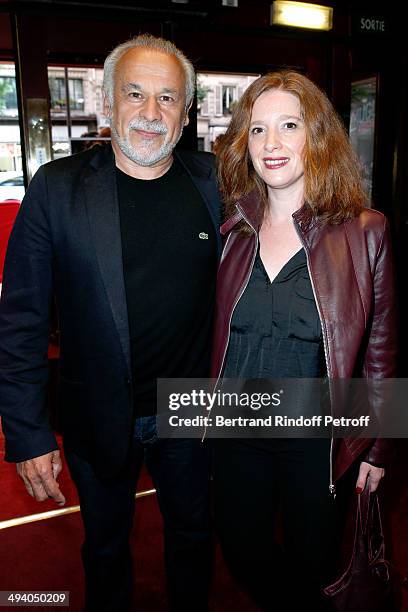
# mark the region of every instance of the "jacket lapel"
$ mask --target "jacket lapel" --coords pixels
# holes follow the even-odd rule
[[[221,204],[214,169],[210,164],[204,164],[195,155],[185,151],[175,151],[175,155],[186,170],[203,199],[210,214],[215,230],[217,241],[218,256],[220,257],[221,253],[221,238],[220,234],[221,214]]]
[[[113,153],[110,147],[103,147],[95,156],[91,163],[91,167],[85,181],[86,204],[89,218],[91,235],[96,252],[100,270],[104,285],[111,308],[114,321],[118,331],[123,351],[129,371],[131,370],[129,327],[123,270],[120,219],[116,185],[115,166]]]
[[[129,371],[131,373],[131,358],[128,315],[123,270],[119,207],[117,195],[114,154],[110,146],[103,146],[97,150],[85,179],[85,185],[86,203],[90,225],[91,236],[96,253],[102,278]],[[219,231],[220,215],[220,201],[215,179],[212,168],[199,162],[192,156],[186,154],[176,155],[186,169],[204,200],[207,206],[215,227],[219,255],[221,251],[221,243]]]

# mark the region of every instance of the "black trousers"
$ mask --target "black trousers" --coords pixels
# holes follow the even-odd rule
[[[209,450],[198,440],[159,440],[149,426],[135,438],[130,459],[125,469],[114,481],[104,481],[97,477],[89,463],[66,447],[65,452],[70,471],[79,493],[85,536],[82,553],[86,582],[86,610],[104,612],[131,610],[132,576],[132,567],[129,537],[133,522],[135,503],[135,490],[143,461],[145,461],[157,490],[158,501],[164,522],[165,550],[165,560],[169,601],[171,610],[184,612],[207,610],[208,591],[210,579],[211,549],[209,511]],[[138,421],[149,424],[150,417]]]
[[[341,524],[338,507],[329,491],[329,457],[330,441],[326,439],[281,439],[257,440],[227,439],[214,441],[214,507],[216,527],[225,559],[236,578],[250,593],[262,609],[280,612],[329,609],[320,589],[334,577],[336,559],[340,542]]]

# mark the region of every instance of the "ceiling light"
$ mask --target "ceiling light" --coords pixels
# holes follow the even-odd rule
[[[285,0],[276,0],[271,6],[271,24],[319,30],[332,30],[333,8],[325,6]]]

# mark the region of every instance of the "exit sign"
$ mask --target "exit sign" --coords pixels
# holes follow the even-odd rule
[[[352,34],[365,34],[379,36],[383,36],[390,33],[390,25],[388,20],[383,16],[375,16],[366,14],[352,16]]]

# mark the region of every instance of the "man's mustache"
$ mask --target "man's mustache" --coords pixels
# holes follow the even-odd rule
[[[128,125],[129,130],[141,130],[154,133],[161,134],[167,134],[168,130],[166,125],[162,122],[158,121],[150,121],[143,119],[133,119]]]

